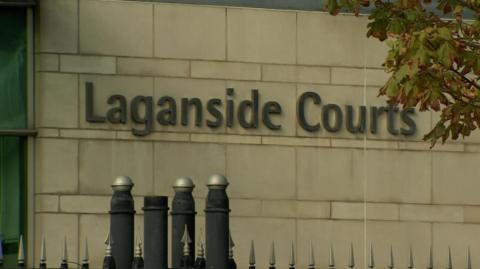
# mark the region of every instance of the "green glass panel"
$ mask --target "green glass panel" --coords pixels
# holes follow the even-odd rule
[[[26,10],[23,8],[4,7],[0,9],[0,96],[0,129],[7,129],[26,128],[26,71]]]
[[[19,137],[0,137],[0,233],[2,237],[4,245],[4,249],[6,256],[6,260],[12,267],[15,263],[15,256],[17,251],[16,247],[18,243],[19,234],[23,234],[24,228],[24,218],[25,206],[24,195],[22,195],[25,191],[24,181],[25,175],[25,151],[24,142],[25,138]]]
[[[26,66],[27,60],[26,47],[26,8],[0,7],[0,116],[0,129],[18,129],[27,127],[26,94]],[[20,234],[24,234],[25,206],[25,154],[25,138],[17,137],[0,137],[0,235],[3,241],[3,247],[5,256],[4,265],[11,268],[15,266],[18,247],[18,241]]]

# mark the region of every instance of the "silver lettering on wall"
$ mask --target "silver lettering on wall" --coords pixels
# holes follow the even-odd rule
[[[152,133],[154,120],[161,126],[193,125],[197,127],[219,128],[225,125],[228,129],[238,125],[245,129],[257,129],[261,124],[271,130],[282,130],[281,116],[283,112],[281,104],[274,100],[262,101],[259,89],[252,89],[250,98],[242,100],[235,100],[235,88],[226,88],[226,101],[224,105],[220,98],[211,98],[205,104],[197,97],[175,99],[170,96],[163,96],[156,100],[149,96],[138,95],[133,98],[128,107],[128,101],[125,96],[117,94],[111,96],[105,101],[110,107],[106,112],[94,111],[94,84],[87,81],[85,85],[86,107],[86,121],[99,124],[107,122],[115,124],[126,124],[128,120],[144,128],[132,128],[132,134],[139,136],[144,136]],[[386,117],[387,123],[384,128],[392,135],[410,136],[415,134],[417,127],[414,118],[415,108],[407,108],[401,109],[394,106],[360,106],[356,109],[351,105],[323,104],[319,94],[312,91],[306,91],[297,100],[296,111],[298,124],[303,130],[314,133],[323,130],[332,133],[340,132],[343,128],[353,134],[362,134],[368,131],[372,134],[377,134],[379,130],[379,121],[382,117]],[[319,107],[320,121],[309,120],[307,106]],[[204,112],[208,114],[205,118]],[[399,123],[403,123],[402,128]]]

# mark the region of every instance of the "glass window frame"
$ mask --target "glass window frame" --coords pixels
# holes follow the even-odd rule
[[[35,226],[34,220],[35,204],[34,176],[35,148],[35,138],[37,131],[35,128],[35,116],[34,112],[35,96],[34,92],[35,56],[34,52],[35,28],[34,22],[35,20],[35,0],[0,0],[0,7],[7,7],[24,8],[26,11],[26,41],[27,45],[26,74],[27,120],[26,128],[16,129],[4,129],[0,128],[0,136],[9,136],[18,137],[24,139],[23,147],[25,160],[25,194],[25,217],[24,222],[25,232],[24,237],[25,249],[27,256],[27,266],[34,266]]]

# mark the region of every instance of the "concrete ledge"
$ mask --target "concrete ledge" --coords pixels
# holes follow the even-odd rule
[[[410,150],[431,151],[438,151],[459,152],[463,152],[465,149],[465,145],[461,143],[451,143],[441,144],[441,142],[437,143],[434,148],[430,148],[430,143],[428,142],[399,142],[399,149],[406,150]]]
[[[60,135],[60,131],[59,129],[49,128],[40,128],[36,130],[38,130],[37,137],[59,137]]]
[[[67,196],[60,196],[60,212],[71,213],[93,213],[104,214],[108,213],[110,206],[110,201],[111,197],[107,196],[78,195],[71,195]]]
[[[480,223],[480,206],[465,206],[463,207],[464,217],[464,222],[467,223]]]
[[[39,213],[40,212],[58,212],[59,210],[59,197],[56,195],[38,195],[38,193],[35,197],[35,212]]]
[[[262,216],[267,217],[275,217],[298,218],[304,218],[327,219],[330,217],[330,202],[297,201],[283,200],[262,200]]]
[[[367,203],[365,209],[365,204],[360,202],[355,202],[351,203],[347,202],[332,202],[332,207],[331,218],[334,219],[365,219],[363,218],[374,220],[399,220],[399,208],[398,204],[382,203]]]
[[[379,86],[383,86],[386,82],[389,77],[389,74],[382,70],[378,69],[349,68],[343,68],[331,67],[332,77],[332,84],[347,85],[358,85]]]
[[[253,136],[231,135],[226,135],[218,134],[220,135],[212,134],[191,134],[191,141],[194,142],[210,142],[215,143],[238,144],[261,144],[262,137],[258,136]]]
[[[114,139],[115,137],[115,131],[103,130],[91,130],[71,129],[61,129],[60,132],[60,137],[70,138],[91,139]]]
[[[121,57],[117,59],[117,74],[136,75],[148,75],[157,76],[180,77],[188,77],[190,74],[190,62],[183,60],[160,59],[144,58],[125,58]]]
[[[116,131],[116,139],[125,140],[129,140],[150,141],[179,141],[181,142],[190,140],[190,134],[186,133],[171,133],[167,132],[163,133],[159,132],[154,132],[150,134],[146,137],[140,137],[133,135],[131,131]]]
[[[60,55],[60,72],[85,73],[108,74],[116,74],[116,61],[115,57],[99,56],[68,55]]]
[[[305,146],[326,147],[330,147],[330,139],[324,138],[311,138],[289,137],[279,137],[269,136],[265,136],[263,137],[262,138],[262,144],[270,145],[274,145],[297,146]]]
[[[302,66],[290,65],[262,65],[262,81],[287,82],[316,83],[322,84],[326,84],[330,83],[330,69],[326,67]]]
[[[261,65],[252,63],[221,62],[199,61],[191,61],[191,76],[194,78],[207,78],[224,79],[247,80],[261,80]]]
[[[464,222],[464,212],[462,206],[454,206],[432,205],[400,205],[400,220],[415,221],[443,222]]]
[[[59,71],[59,56],[56,54],[44,54],[38,53],[40,54],[35,54],[35,65],[36,71]]]
[[[230,201],[231,215],[234,216],[247,216],[256,217],[261,215],[261,202],[260,200],[238,199],[231,199]],[[202,207],[202,212],[204,207]],[[196,210],[199,211],[201,210]]]

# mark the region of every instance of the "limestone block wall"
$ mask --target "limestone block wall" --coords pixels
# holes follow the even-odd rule
[[[203,225],[203,207],[208,174],[224,173],[230,181],[229,193],[232,209],[231,228],[236,245],[235,253],[239,266],[246,267],[250,240],[255,239],[258,266],[267,266],[270,243],[275,240],[279,265],[286,269],[291,240],[295,241],[299,266],[306,267],[310,240],[314,243],[317,263],[321,267],[327,266],[330,241],[335,247],[338,267],[346,267],[349,242],[354,244],[358,267],[363,268],[365,245],[374,244],[378,266],[386,266],[390,243],[395,250],[397,266],[406,267],[408,248],[412,244],[417,268],[426,267],[428,246],[433,245],[436,267],[446,266],[447,245],[452,247],[455,266],[465,266],[465,247],[470,246],[474,258],[480,253],[480,179],[480,136],[475,135],[467,140],[439,145],[432,150],[420,138],[430,129],[437,115],[426,112],[416,114],[418,133],[412,137],[391,136],[383,129],[379,135],[353,135],[345,131],[334,134],[326,132],[308,133],[298,126],[295,107],[298,95],[307,90],[318,92],[326,103],[384,105],[384,100],[375,96],[387,77],[381,68],[386,49],[382,44],[365,38],[367,18],[342,15],[333,17],[323,13],[169,4],[133,1],[74,0],[40,0],[36,16],[36,124],[39,132],[35,145],[35,218],[36,260],[42,234],[47,237],[48,261],[55,264],[59,261],[63,237],[67,236],[71,261],[80,261],[85,237],[90,244],[92,268],[100,268],[103,251],[103,241],[108,230],[108,211],[112,180],[119,175],[128,175],[134,179],[138,226],[141,231],[143,197],[147,195],[173,195],[172,184],[178,176],[189,176],[195,180],[199,230]],[[129,100],[137,95],[153,96],[198,97],[204,101],[213,97],[225,98],[225,88],[234,87],[239,98],[248,98],[252,88],[260,89],[263,98],[282,102],[282,131],[272,131],[264,127],[247,131],[239,127],[212,129],[207,127],[154,125],[154,132],[142,138],[131,134],[132,124],[93,124],[85,120],[85,85],[87,81],[95,83],[95,110],[104,111],[107,106],[104,99],[113,94],[124,94]]]

